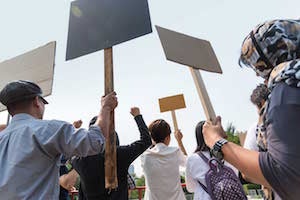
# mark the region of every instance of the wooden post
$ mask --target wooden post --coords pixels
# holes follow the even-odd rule
[[[194,81],[197,89],[198,94],[200,98],[200,100],[204,109],[204,110],[207,120],[213,121],[216,117],[215,113],[213,108],[209,97],[204,83],[199,70],[192,67],[189,67]]]
[[[173,124],[174,126],[174,130],[177,131],[178,129],[177,118],[176,120],[175,110],[171,110]]]
[[[118,187],[117,172],[116,148],[116,138],[114,128],[115,130],[114,121],[114,111],[112,111],[111,116],[111,121],[109,129],[109,136],[106,140],[105,153],[105,188],[109,189],[110,190],[114,189]],[[113,76],[113,48],[104,49],[105,74],[105,95],[106,95],[111,92],[114,91]]]

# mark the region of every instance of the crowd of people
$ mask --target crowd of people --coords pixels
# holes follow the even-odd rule
[[[194,153],[186,156],[182,140],[183,135],[180,130],[176,130],[174,135],[179,147],[169,147],[171,139],[171,127],[164,119],[153,120],[148,127],[145,123],[138,107],[132,107],[130,112],[135,120],[140,133],[140,138],[129,145],[120,145],[117,138],[117,170],[118,188],[114,190],[106,190],[104,175],[105,167],[104,163],[105,141],[109,136],[109,126],[112,112],[118,106],[118,102],[115,91],[102,97],[100,113],[92,119],[88,130],[80,128],[82,121],[73,124],[56,120],[43,120],[43,116],[47,102],[42,96],[42,89],[33,82],[20,80],[8,83],[0,93],[0,102],[5,105],[12,118],[9,124],[1,126],[0,143],[0,199],[50,199],[67,198],[62,192],[72,190],[78,177],[80,176],[79,199],[113,199],[117,200],[128,199],[128,181],[130,177],[128,170],[131,163],[141,155],[141,161],[146,183],[145,200],[184,200],[185,196],[181,186],[179,168],[185,166],[187,190],[194,193],[194,200],[204,199],[209,200],[212,196],[202,187],[207,185],[205,176],[210,166],[201,158],[217,158],[236,172],[245,181],[262,185],[265,192],[265,199],[278,199],[297,200],[300,195],[300,167],[299,144],[300,136],[299,132],[300,106],[300,20],[270,20],[255,27],[243,42],[239,61],[240,65],[249,67],[254,70],[256,74],[264,79],[263,83],[257,86],[251,95],[251,101],[258,109],[258,119],[248,131],[244,148],[226,140],[226,135],[222,127],[221,116],[211,121],[201,121],[196,125],[195,132],[196,147]],[[67,159],[72,169],[64,168]]]

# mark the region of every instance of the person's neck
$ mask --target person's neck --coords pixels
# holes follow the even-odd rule
[[[19,114],[26,114],[30,115],[35,118],[37,119],[41,119],[40,118],[36,112],[25,110],[19,110],[15,112],[11,115],[13,116]]]

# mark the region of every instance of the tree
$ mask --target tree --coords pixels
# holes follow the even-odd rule
[[[240,141],[238,135],[237,137],[237,132],[235,127],[231,122],[227,127],[225,133],[226,131],[227,136],[228,136],[227,140],[236,144],[240,145]]]

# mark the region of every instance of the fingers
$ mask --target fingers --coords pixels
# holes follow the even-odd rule
[[[101,102],[102,107],[104,108],[104,107],[108,108],[112,110],[116,108],[118,104],[118,101],[116,96],[116,92],[112,92],[108,94],[107,95],[102,97]]]
[[[83,122],[81,121],[83,120],[78,120],[73,122],[73,126],[76,128],[80,128]]]
[[[132,107],[130,112],[134,117],[138,115],[140,115],[140,109],[137,107]]]

